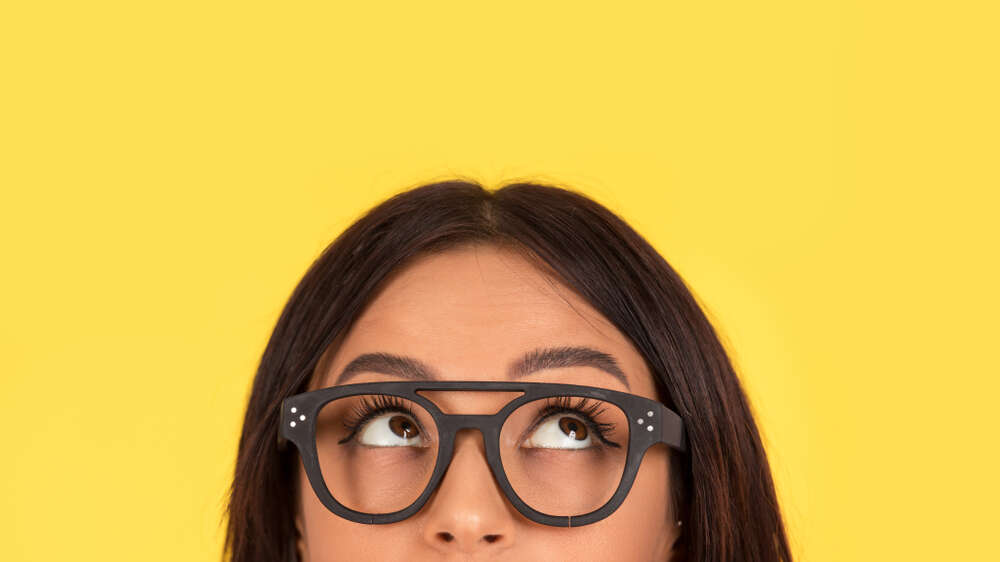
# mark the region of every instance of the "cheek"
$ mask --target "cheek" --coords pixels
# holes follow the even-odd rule
[[[537,524],[521,518],[510,554],[522,559],[550,559],[643,561],[665,559],[664,545],[671,544],[676,532],[669,510],[669,465],[667,450],[659,446],[648,450],[629,494],[621,506],[610,516],[599,522],[579,528],[556,528]],[[313,492],[300,465],[299,491],[308,557],[302,562],[326,562],[371,559],[374,553],[386,560],[404,560],[426,547],[420,531],[420,517],[390,525],[367,525],[348,521],[330,513]]]
[[[554,528],[530,523],[519,528],[517,542],[522,559],[539,560],[575,560],[579,561],[612,560],[627,562],[642,562],[668,559],[668,547],[672,544],[677,532],[669,507],[669,453],[665,446],[656,446],[647,452],[629,494],[619,508],[610,516],[596,523],[576,528]]]
[[[595,525],[608,523],[608,539],[620,549],[624,546],[629,549],[628,560],[638,560],[661,559],[666,555],[658,550],[665,544],[670,545],[676,531],[670,511],[669,460],[668,450],[663,446],[657,446],[647,451],[629,494],[621,506],[611,516]]]
[[[389,525],[367,525],[346,520],[332,513],[322,504],[313,491],[302,468],[300,467],[298,491],[302,513],[307,555],[301,562],[327,562],[370,559],[375,552],[380,558],[391,560],[405,560],[408,550],[420,539],[413,524],[406,521]]]
[[[667,523],[672,516],[670,512],[670,474],[669,451],[664,445],[659,445],[648,450],[645,455],[628,497],[621,507],[627,509],[631,517],[640,517],[646,520]]]

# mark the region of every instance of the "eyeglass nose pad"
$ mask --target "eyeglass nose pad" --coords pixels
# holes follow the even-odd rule
[[[457,431],[453,439],[452,452],[452,458],[467,451],[470,446],[477,448],[485,460],[486,454],[485,445],[486,435],[481,429],[472,427],[465,427]],[[469,445],[469,441],[474,441],[475,445]]]
[[[435,486],[435,494],[448,483],[449,477],[453,480],[457,477],[461,479],[458,485],[463,486],[466,478],[473,484],[469,491],[479,490],[486,482],[486,478],[493,480],[499,494],[503,497],[504,493],[500,486],[495,472],[496,468],[490,460],[491,455],[487,451],[486,443],[489,438],[486,431],[479,427],[463,427],[457,431],[450,445],[447,457],[441,460],[445,464],[439,480]],[[460,470],[462,474],[456,474],[456,470]]]
[[[457,459],[460,463],[471,462],[488,471],[494,480],[499,480],[496,471],[501,469],[494,465],[500,462],[498,450],[491,453],[490,449],[496,448],[496,443],[490,443],[491,439],[498,441],[499,428],[491,428],[492,416],[470,416],[471,422],[467,420],[455,433],[450,442],[441,442],[445,456],[440,460],[444,465],[440,478],[436,485],[438,489]],[[479,458],[468,458],[478,456]]]

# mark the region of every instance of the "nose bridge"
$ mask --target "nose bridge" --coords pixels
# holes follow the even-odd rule
[[[457,552],[471,553],[499,552],[495,549],[510,547],[514,540],[514,521],[510,511],[505,505],[504,493],[494,478],[484,447],[490,440],[490,429],[496,416],[492,415],[453,414],[447,416],[452,440],[450,456],[446,460],[447,466],[426,511],[425,540],[443,553],[454,556]],[[471,430],[479,429],[482,439],[476,439]]]
[[[495,439],[498,429],[494,429],[494,422],[498,416],[485,414],[446,414],[444,424],[448,425],[448,431],[442,431],[441,436],[447,438],[450,434],[450,443],[444,444],[451,449],[450,458],[445,460],[449,465],[456,454],[462,451],[461,443],[470,440],[475,442],[470,444],[473,448],[481,450],[485,457],[489,456],[487,452],[491,439]],[[478,430],[479,438],[474,435],[472,430]]]
[[[488,414],[444,414],[446,423],[450,424],[456,433],[463,429],[479,429],[484,436],[488,435],[490,429],[493,425],[495,419],[499,416]]]
[[[470,454],[479,459],[471,461],[477,464],[481,463],[492,474],[489,458],[490,441],[496,438],[499,430],[494,428],[495,415],[471,414],[454,414],[446,416],[446,423],[450,424],[450,430],[442,433],[442,437],[448,440],[450,434],[450,442],[441,444],[450,450],[444,461],[447,467],[451,468],[458,457],[466,457]],[[480,436],[475,435],[477,429]],[[467,458],[462,464],[469,462]]]

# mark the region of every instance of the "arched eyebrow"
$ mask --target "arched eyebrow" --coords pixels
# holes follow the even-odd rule
[[[528,352],[508,365],[507,376],[511,379],[519,379],[538,371],[549,369],[575,367],[593,367],[614,377],[630,390],[628,378],[612,355],[585,346],[566,346],[550,348],[540,348]],[[435,369],[414,358],[382,352],[360,354],[348,364],[338,376],[335,385],[342,384],[361,372],[375,372],[399,377],[410,380],[440,380],[439,375]]]

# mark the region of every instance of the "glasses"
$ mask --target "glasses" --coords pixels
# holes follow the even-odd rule
[[[311,487],[322,503],[334,514],[358,523],[383,524],[400,521],[418,512],[439,484],[451,461],[455,436],[463,428],[479,429],[484,438],[486,458],[497,482],[512,505],[529,520],[548,525],[566,527],[591,524],[612,514],[626,498],[647,448],[662,442],[679,451],[686,451],[686,438],[681,417],[661,403],[644,397],[597,387],[565,384],[491,381],[407,381],[341,385],[298,394],[282,400],[278,441],[282,450],[290,440],[299,452]],[[446,414],[421,391],[484,391],[521,393],[493,415]]]

